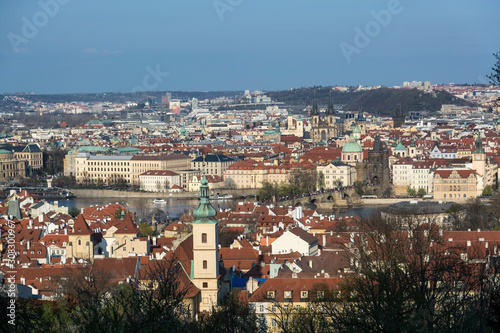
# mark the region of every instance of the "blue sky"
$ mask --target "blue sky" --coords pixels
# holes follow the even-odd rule
[[[36,93],[56,93],[149,90],[274,90],[317,85],[398,85],[405,81],[420,80],[435,83],[481,83],[495,61],[491,53],[500,51],[500,1],[495,1],[361,0],[266,1],[262,0],[193,0],[175,1],[153,0],[45,0],[35,1],[1,0],[0,5],[0,92],[32,91]],[[378,13],[385,19],[377,21],[373,13]]]

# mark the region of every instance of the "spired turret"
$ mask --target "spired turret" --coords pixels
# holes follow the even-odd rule
[[[311,112],[311,116],[314,115],[319,115],[319,110],[317,102],[317,100],[314,100]]]
[[[209,192],[208,181],[205,175],[205,171],[203,171],[203,175],[200,184],[200,203],[198,207],[194,210],[193,215],[195,217],[195,221],[192,223],[218,223],[215,219],[216,211],[211,204],[209,198]]]
[[[482,146],[482,140],[479,132],[475,140],[475,149],[473,153],[476,154],[484,154],[484,150]]]
[[[328,115],[335,115],[335,112],[332,99],[330,98],[328,106],[326,113]]]

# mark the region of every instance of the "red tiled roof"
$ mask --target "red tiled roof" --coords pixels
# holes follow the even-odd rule
[[[92,235],[93,233],[92,229],[89,227],[84,217],[81,214],[76,217],[73,228],[71,234],[76,235]]]
[[[169,170],[150,170],[141,174],[141,176],[179,176],[179,174]]]

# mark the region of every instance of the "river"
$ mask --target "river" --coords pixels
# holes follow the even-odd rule
[[[146,210],[152,210],[156,208],[168,213],[171,218],[174,218],[179,216],[188,209],[197,207],[199,200],[194,199],[172,198],[164,198],[165,203],[155,204],[152,198],[130,198],[119,200],[115,198],[108,199],[98,198],[81,197],[67,200],[59,201],[59,205],[70,208],[75,206],[79,209],[97,205],[104,205],[118,203],[134,213],[140,213]],[[224,209],[229,208],[234,208],[237,203],[233,200],[213,200],[212,203],[215,209],[220,208]]]
[[[172,198],[165,198],[166,203],[154,204],[152,198],[129,198],[120,200],[116,200],[117,198],[108,199],[98,198],[81,197],[72,199],[59,201],[59,205],[70,208],[75,206],[79,209],[97,205],[106,205],[112,203],[118,203],[135,213],[139,213],[157,208],[169,214],[170,218],[174,218],[179,216],[186,210],[197,207],[199,200],[194,199]],[[368,218],[373,214],[378,214],[382,206],[365,206],[356,208],[340,209],[334,212],[328,211],[317,211],[321,214],[328,215],[333,214],[336,216],[359,216],[364,218]],[[221,208],[223,209],[230,208],[234,209],[239,200],[211,200],[212,205],[217,209]]]

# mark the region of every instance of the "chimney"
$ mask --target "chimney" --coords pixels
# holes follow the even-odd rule
[[[230,247],[231,251],[233,249],[233,245],[231,243]]]
[[[241,244],[238,245],[238,250],[241,250]]]
[[[157,237],[153,237],[153,246],[156,246],[157,244]]]
[[[28,229],[31,229],[33,225],[33,220],[31,219],[29,219],[29,224]]]
[[[65,227],[64,232],[64,234],[67,235],[67,231],[68,231]]]
[[[30,240],[27,240],[27,250],[30,250]]]
[[[326,236],[327,235],[323,234],[323,246],[327,245],[326,244]]]
[[[266,246],[269,246],[269,236],[266,236]]]
[[[312,260],[309,260],[309,266],[312,270],[313,267],[313,263]]]

